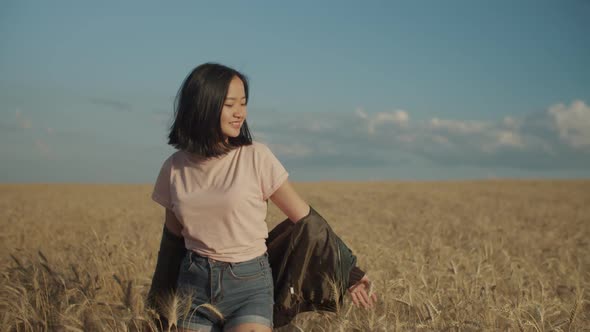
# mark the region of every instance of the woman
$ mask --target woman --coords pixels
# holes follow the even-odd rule
[[[187,252],[181,263],[177,283],[178,290],[182,295],[191,296],[191,309],[187,317],[180,317],[176,325],[184,331],[210,331],[223,327],[227,331],[271,331],[273,326],[273,283],[265,240],[269,234],[265,220],[268,198],[292,221],[299,221],[310,212],[310,206],[301,199],[287,179],[289,174],[266,145],[252,140],[246,121],[248,96],[248,81],[244,74],[217,63],[205,63],[195,68],[183,82],[175,101],[175,119],[170,131],[168,143],[178,150],[165,160],[157,178],[151,198],[166,208],[165,226],[168,231],[184,239]],[[376,298],[366,295],[370,280],[365,276],[349,288],[354,304],[371,307]]]

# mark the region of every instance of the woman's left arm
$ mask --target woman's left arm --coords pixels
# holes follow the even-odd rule
[[[310,213],[310,207],[300,196],[295,190],[289,180],[287,178],[280,187],[269,197],[274,204],[293,222],[295,223]]]
[[[287,178],[282,185],[269,197],[271,200],[291,221],[295,223],[310,214],[310,207],[299,195],[295,190]],[[366,308],[373,307],[374,303],[377,299],[376,294],[370,292],[371,286],[371,282],[367,275],[360,269],[351,271],[351,277],[356,273],[361,273],[363,274],[362,278],[357,277],[353,279],[356,283],[349,287],[348,290],[350,292],[353,302],[357,306],[360,304]]]

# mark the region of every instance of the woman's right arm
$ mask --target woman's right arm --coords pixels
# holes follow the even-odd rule
[[[182,224],[179,221],[173,211],[167,208],[166,207],[165,216],[165,225],[168,231],[172,233],[177,236],[182,237],[181,233],[183,228]]]
[[[186,251],[184,240],[181,234],[182,226],[171,209],[165,208],[165,225],[164,225],[154,273],[152,277],[152,281],[147,298],[147,305],[155,310],[159,315],[165,327],[168,327],[167,312],[162,305],[162,300],[168,295],[174,293],[181,263]]]

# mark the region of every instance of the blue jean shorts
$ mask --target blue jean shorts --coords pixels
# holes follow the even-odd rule
[[[177,324],[179,328],[201,331],[218,331],[244,323],[256,323],[263,324],[272,328],[273,324],[274,291],[272,273],[267,252],[250,260],[236,263],[224,262],[201,256],[189,249],[181,264],[177,284],[180,297],[190,298],[190,309],[180,315]]]

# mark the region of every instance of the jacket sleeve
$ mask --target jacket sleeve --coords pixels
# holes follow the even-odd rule
[[[349,281],[348,285],[349,289],[351,287],[363,278],[365,274],[365,272],[358,267],[356,266],[354,266],[351,270],[349,276]]]
[[[352,251],[344,242],[339,236],[335,235],[336,242],[339,250],[342,256],[342,266],[339,268],[343,269],[343,286],[346,285],[346,289],[343,289],[343,293],[352,285],[358,281],[364,275],[363,271],[356,267],[357,258]],[[355,279],[358,278],[358,280]]]
[[[172,233],[164,226],[157,259],[155,271],[152,278],[152,282],[147,297],[147,305],[156,311],[165,325],[168,324],[167,319],[161,307],[163,297],[176,291],[176,285],[181,263],[186,251],[183,237],[176,236]]]

